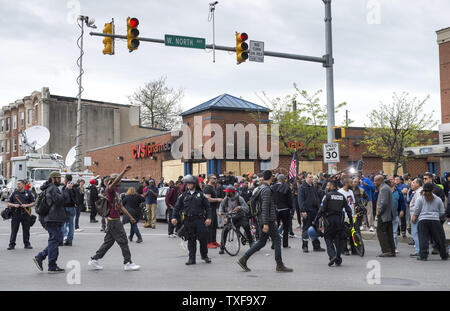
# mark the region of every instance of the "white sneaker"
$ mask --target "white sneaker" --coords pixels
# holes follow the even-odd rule
[[[398,249],[396,249],[395,252],[397,255],[399,253]]]
[[[372,227],[374,226],[370,227],[370,232],[374,232],[374,227]]]
[[[177,237],[173,234],[171,234],[167,237],[171,238],[175,238]]]
[[[101,270],[104,268],[97,262],[99,261],[95,260],[91,259],[90,261],[89,259],[88,265],[92,267],[95,270]]]
[[[360,231],[363,231],[364,230],[364,226],[360,226]]]
[[[450,226],[450,220],[447,224]]]
[[[136,271],[140,269],[140,266],[134,263],[128,263],[124,265],[124,270],[127,271]]]
[[[74,232],[80,232],[85,231],[83,229],[79,228],[74,230],[76,231]]]

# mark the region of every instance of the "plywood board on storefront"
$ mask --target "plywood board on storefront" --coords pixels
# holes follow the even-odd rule
[[[395,162],[383,162],[383,170],[384,174],[388,175],[392,175],[394,171]],[[399,167],[397,173],[397,175],[403,175],[403,168],[401,167]]]
[[[192,166],[192,174],[196,176],[203,174],[207,175],[207,162],[202,162],[198,163],[193,163]]]
[[[184,163],[179,160],[170,160],[166,161],[162,161],[162,175],[164,178],[166,182],[169,182],[170,180],[177,181],[179,176],[184,176]]]
[[[322,161],[299,161],[299,172],[310,172],[314,175],[318,174],[319,172],[323,172],[323,166]]]
[[[254,173],[254,162],[248,161],[226,161],[226,172],[227,174],[230,170],[231,171],[233,172],[234,176],[243,176],[241,175],[246,174],[249,173],[247,172]]]

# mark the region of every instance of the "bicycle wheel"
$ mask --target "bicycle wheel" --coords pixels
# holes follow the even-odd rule
[[[228,233],[227,235],[225,247],[225,251],[231,256],[235,256],[239,253],[240,247],[240,240],[239,236],[235,230],[233,229],[231,229]]]
[[[360,232],[355,232],[352,237],[355,248],[358,255],[362,257],[364,256],[365,250],[363,240],[361,235]]]

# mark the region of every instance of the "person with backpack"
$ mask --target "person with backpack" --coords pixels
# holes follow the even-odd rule
[[[13,250],[15,247],[17,234],[19,229],[19,226],[22,225],[23,237],[24,249],[32,249],[29,239],[30,239],[30,223],[31,207],[34,206],[35,199],[31,192],[25,189],[26,182],[20,179],[17,183],[17,188],[12,194],[9,199],[8,206],[9,207],[13,208],[11,220],[11,233],[9,246],[6,250]]]
[[[288,242],[289,238],[289,234],[291,225],[290,214],[291,208],[293,207],[292,200],[292,192],[288,183],[286,183],[286,176],[280,173],[277,177],[277,183],[271,186],[274,201],[277,207],[277,222],[279,226],[281,221],[283,228],[283,248],[289,248]]]
[[[43,191],[39,194],[36,206],[36,212],[39,216],[39,220],[43,226],[47,231],[49,235],[48,246],[32,259],[40,271],[43,271],[43,262],[48,256],[48,273],[64,273],[65,270],[57,266],[57,261],[59,253],[59,245],[63,240],[62,228],[68,217],[67,216],[64,206],[64,198],[61,192],[58,188],[61,182],[61,174],[57,171],[52,171],[47,182],[39,188]]]
[[[245,234],[251,248],[253,244],[253,240],[250,228],[249,221],[249,208],[243,197],[239,194],[233,186],[229,186],[224,190],[227,195],[220,204],[219,211],[219,215],[226,213],[234,212],[235,216],[232,217],[232,221],[235,226],[238,230],[242,227],[244,228]],[[220,249],[219,254],[224,254],[226,239],[227,239],[228,231],[232,228],[226,227],[222,232]]]
[[[103,244],[99,248],[94,256],[93,255],[87,264],[95,270],[102,270],[103,268],[97,261],[102,258],[112,246],[116,242],[120,246],[124,260],[124,271],[135,271],[140,269],[140,266],[131,261],[131,254],[129,249],[127,236],[122,223],[120,220],[120,212],[124,213],[125,215],[129,217],[131,224],[136,223],[136,219],[124,208],[120,200],[118,186],[119,188],[122,177],[131,169],[131,166],[126,166],[120,174],[112,174],[106,181],[106,189],[105,191],[107,203],[107,224],[106,233]]]
[[[263,229],[261,238],[236,262],[246,271],[252,271],[248,268],[247,263],[248,259],[256,252],[263,248],[266,244],[269,237],[272,239],[275,251],[276,271],[281,272],[292,272],[293,269],[286,267],[282,261],[281,252],[280,236],[279,235],[276,223],[277,216],[276,215],[276,207],[273,198],[272,192],[270,185],[272,177],[272,173],[269,169],[263,172],[263,182],[261,186],[261,192],[259,196],[261,202],[262,218]]]

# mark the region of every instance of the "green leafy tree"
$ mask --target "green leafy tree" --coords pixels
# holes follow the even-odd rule
[[[424,100],[419,100],[415,97],[410,99],[408,93],[403,92],[399,97],[395,92],[392,97],[392,104],[387,104],[381,103],[380,107],[371,111],[368,116],[368,124],[366,124],[365,138],[362,142],[367,146],[369,152],[388,160],[394,162],[394,169],[393,174],[396,175],[399,167],[403,167],[403,172],[407,172],[406,161],[406,157],[403,152],[405,148],[410,147],[417,146],[424,143],[423,138],[432,133],[431,129],[437,125],[437,121],[433,119],[433,111],[427,114],[423,109],[430,96],[428,95]]]
[[[280,134],[280,150],[282,154],[292,154],[293,150],[297,152],[297,172],[300,158],[315,158],[317,154],[322,154],[322,144],[327,141],[327,108],[326,104],[322,104],[319,97],[323,90],[319,90],[312,94],[309,93],[305,90],[300,90],[294,82],[295,93],[292,95],[288,95],[283,98],[270,99],[263,91],[263,98],[259,97],[271,111],[270,118],[273,123],[279,124]],[[291,142],[302,142],[299,146],[294,149],[290,145]],[[336,112],[347,103],[342,103],[335,107]]]

